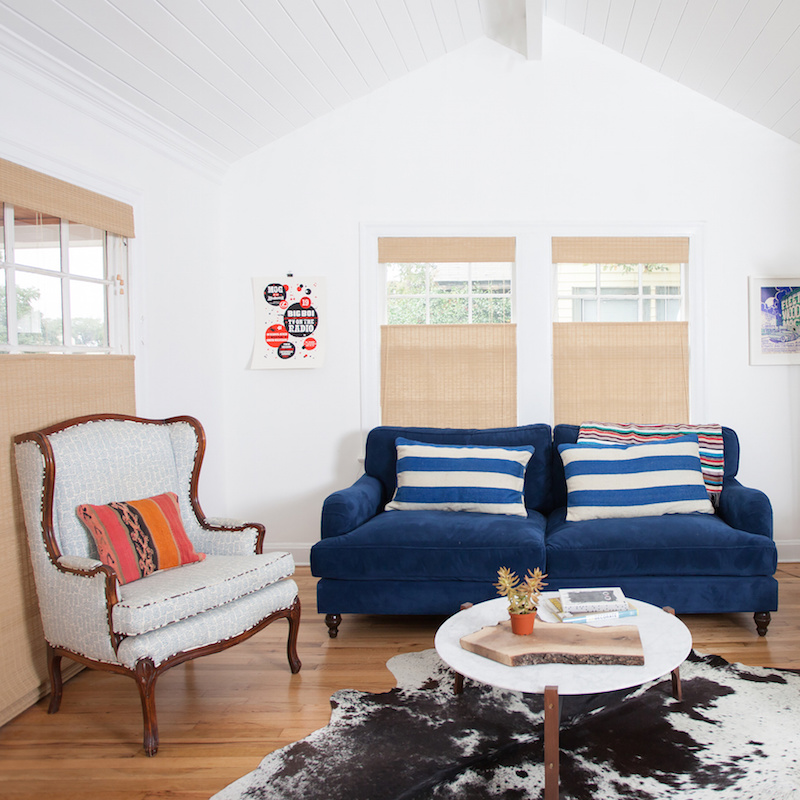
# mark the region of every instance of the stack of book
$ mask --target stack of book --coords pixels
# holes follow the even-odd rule
[[[637,608],[627,600],[619,587],[601,587],[598,588],[560,589],[558,598],[549,598],[546,602],[550,604],[550,609],[561,622],[584,623],[600,620],[636,616]]]

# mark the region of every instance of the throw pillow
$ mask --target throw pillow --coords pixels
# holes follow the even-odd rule
[[[113,502],[106,505],[83,504],[77,507],[77,515],[92,536],[97,546],[100,560],[113,568],[122,584],[136,580],[157,571],[203,560],[206,555],[195,551],[181,521],[177,495],[171,492],[149,498],[127,502]]]
[[[523,495],[525,470],[534,450],[532,446],[504,447],[429,444],[397,437],[397,486],[393,499],[385,506],[386,510],[431,510],[464,511],[527,516]]]
[[[651,441],[666,440],[684,435],[697,435],[702,472],[707,489],[713,502],[717,499],[722,490],[724,474],[724,447],[722,426],[718,424],[648,424],[584,422],[579,428],[578,443],[591,442],[620,445],[644,444]]]
[[[680,513],[714,513],[703,479],[696,436],[684,436],[661,442],[640,445],[622,446],[587,443],[559,445],[567,486],[567,521],[575,521],[594,519],[651,516]]]

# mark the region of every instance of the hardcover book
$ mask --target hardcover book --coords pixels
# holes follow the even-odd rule
[[[620,587],[600,587],[596,588],[560,589],[559,595],[563,611],[573,614],[579,612],[623,611],[628,608],[628,603]]]

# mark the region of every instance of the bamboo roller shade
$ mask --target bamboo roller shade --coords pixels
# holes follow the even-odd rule
[[[0,406],[0,437],[5,453],[0,462],[0,607],[2,611],[2,645],[0,649],[0,726],[37,701],[49,691],[45,644],[39,613],[14,463],[13,436],[42,428],[70,418],[93,413],[135,414],[134,385],[134,357],[109,355],[20,355],[0,355],[0,385],[3,391],[3,402]],[[65,677],[72,675],[82,667],[66,661]]]
[[[623,264],[658,263],[689,263],[689,237],[552,237],[552,261],[555,265],[559,263],[602,264],[616,263]]]
[[[515,251],[516,237],[380,237],[378,241],[378,263],[478,262],[514,262],[516,258]]]
[[[516,425],[517,411],[516,350],[516,325],[510,324],[458,325],[394,325],[381,327],[381,412],[383,425],[464,428],[504,427]]]
[[[0,158],[0,201],[41,212],[127,237],[134,237],[133,208],[129,205]]]
[[[689,363],[687,322],[578,323],[553,323],[554,391],[554,423],[580,424],[588,420],[627,423],[685,423],[689,421]]]

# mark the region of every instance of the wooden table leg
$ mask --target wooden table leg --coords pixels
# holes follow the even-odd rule
[[[559,792],[559,734],[560,722],[558,686],[546,686],[544,694],[544,766],[545,770],[544,791],[544,800],[558,800]]]
[[[454,695],[460,695],[463,691],[464,681],[464,677],[461,673],[455,672],[454,689]]]
[[[682,701],[682,689],[680,677],[680,671],[679,667],[672,670],[671,675],[672,693],[675,700]],[[662,609],[669,614],[675,615],[675,611],[672,607],[666,606]]]

